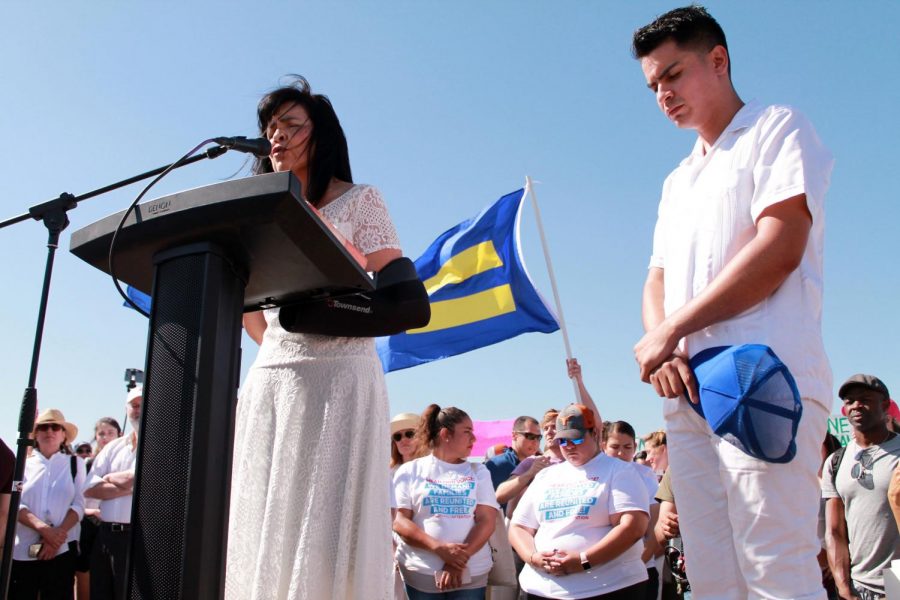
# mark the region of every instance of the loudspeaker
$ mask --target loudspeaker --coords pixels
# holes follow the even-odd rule
[[[247,274],[242,264],[221,247],[210,243],[197,243],[154,254],[155,272],[137,467],[132,512],[132,537],[128,563],[129,597],[140,600],[222,598],[224,591],[227,530],[235,414],[240,365],[241,318]]]

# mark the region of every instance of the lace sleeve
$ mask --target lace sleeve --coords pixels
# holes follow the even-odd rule
[[[401,249],[398,237],[381,194],[375,187],[365,185],[355,200],[352,210],[353,236],[352,243],[365,254],[369,254],[379,250],[388,249]]]

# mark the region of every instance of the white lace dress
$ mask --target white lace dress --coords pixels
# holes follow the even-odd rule
[[[389,483],[385,473],[389,460],[388,402],[382,369],[371,338],[343,338],[289,333],[280,326],[277,309],[264,311],[267,326],[256,360],[240,390],[237,411],[226,580],[227,600],[268,600],[391,599],[393,589]],[[322,208],[320,213],[364,254],[387,248],[399,248],[398,238],[377,188],[358,185]]]

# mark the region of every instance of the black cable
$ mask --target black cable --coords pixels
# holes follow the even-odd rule
[[[149,318],[150,315],[137,305],[124,291],[121,287],[115,273],[115,245],[119,233],[123,228],[128,217],[140,201],[153,186],[170,172],[180,166],[185,161],[195,154],[199,149],[208,144],[214,142],[214,139],[207,139],[196,146],[175,162],[170,165],[147,185],[138,195],[125,211],[122,218],[114,232],[110,242],[109,257],[109,272],[115,287],[127,304],[142,315]]]

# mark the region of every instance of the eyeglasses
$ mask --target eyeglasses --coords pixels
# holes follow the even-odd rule
[[[55,432],[60,431],[64,428],[62,425],[55,423],[43,423],[36,426],[35,430],[39,432],[44,431],[51,430]]]
[[[867,476],[871,471],[874,461],[872,454],[870,454],[869,449],[864,449],[859,452],[855,458],[856,462],[851,469],[851,476],[856,480],[861,482],[865,480]]]
[[[528,432],[520,431],[516,431],[513,433],[521,435],[530,441],[538,441],[542,438],[542,434],[537,434]]]
[[[83,447],[76,450],[76,454],[80,456],[84,455],[85,456],[90,456],[92,452],[90,447]]]
[[[559,445],[563,447],[570,445],[578,446],[584,443],[585,439],[583,437],[578,439],[559,439]]]
[[[405,431],[397,432],[392,435],[393,442],[400,442],[404,437],[408,439],[412,439],[415,435],[415,430],[407,430]]]

